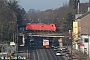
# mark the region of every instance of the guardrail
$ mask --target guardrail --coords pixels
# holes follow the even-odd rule
[[[15,59],[26,60],[28,58],[24,57],[18,56],[20,57],[11,57],[11,59]],[[10,59],[10,57],[1,57],[1,59]]]
[[[0,55],[7,54],[9,53],[2,52],[1,54],[0,52]]]

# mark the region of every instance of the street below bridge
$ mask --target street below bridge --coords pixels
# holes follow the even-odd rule
[[[64,56],[57,56],[56,57],[55,52],[52,48],[48,49],[44,48],[39,46],[40,47],[37,46],[33,48],[26,48],[26,46],[22,46],[24,47],[18,47],[20,48],[19,51],[20,49],[19,54],[19,55],[26,56],[27,59],[30,60],[66,60],[68,59]],[[21,51],[22,52],[20,52],[20,51]]]
[[[56,56],[55,52],[53,48],[44,48],[42,45],[42,38],[37,39],[39,38],[35,38],[35,47],[31,47],[30,48],[29,43],[30,42],[26,41],[26,45],[24,46],[19,46],[19,55],[21,55],[26,56],[27,60],[68,60],[64,55],[62,56]]]
[[[34,48],[36,49],[31,49],[30,52],[29,59],[32,60],[66,60],[65,56],[56,56],[54,51],[52,50],[54,49],[48,49],[38,48]]]

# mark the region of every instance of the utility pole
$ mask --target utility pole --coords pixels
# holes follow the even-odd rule
[[[77,0],[78,6],[77,14],[78,13],[79,15],[79,8],[80,2],[81,1]]]
[[[89,8],[90,6],[90,0],[89,1]]]
[[[90,59],[90,35],[88,34],[89,37],[88,42],[88,60]]]
[[[18,23],[17,25],[17,60],[18,60]]]
[[[72,34],[72,30],[69,30],[69,38],[71,42],[71,60],[73,60],[72,51],[72,39],[73,41]]]
[[[72,36],[70,40],[71,40],[71,60],[73,60],[72,49],[73,49],[72,46],[73,45],[72,42]]]

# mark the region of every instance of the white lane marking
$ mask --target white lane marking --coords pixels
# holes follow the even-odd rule
[[[34,60],[35,60],[35,51],[33,49],[33,54]]]
[[[43,60],[44,59],[43,56],[43,50],[41,49],[38,50],[39,60]]]
[[[49,50],[46,49],[46,51],[47,51],[49,55],[51,60],[53,60],[53,59],[49,51]]]
[[[38,50],[36,50],[38,58],[38,60],[40,60],[40,56],[39,55]]]
[[[43,50],[44,54],[45,52],[46,60],[48,60],[47,54],[46,53],[44,48]]]
[[[55,52],[51,50],[51,51],[53,54],[56,60],[58,60],[54,53]]]

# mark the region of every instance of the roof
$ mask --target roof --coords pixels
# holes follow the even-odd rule
[[[76,19],[80,19],[89,14],[90,14],[90,11],[87,12],[83,14],[79,17]]]

